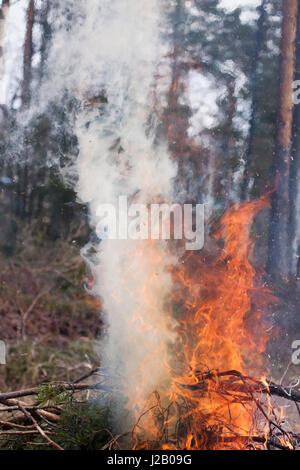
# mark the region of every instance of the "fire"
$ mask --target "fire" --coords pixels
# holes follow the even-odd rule
[[[222,394],[223,379],[222,372],[226,377],[226,371],[238,371],[245,376],[263,370],[262,353],[265,347],[266,337],[257,333],[260,329],[261,308],[252,309],[252,296],[258,288],[256,284],[256,271],[250,262],[253,246],[249,234],[255,216],[260,210],[268,205],[268,198],[264,197],[257,201],[236,205],[224,215],[220,223],[221,229],[214,235],[217,241],[224,240],[224,246],[216,257],[205,257],[194,254],[187,256],[182,265],[174,274],[178,289],[175,301],[182,309],[178,317],[181,343],[178,364],[184,365],[185,373],[174,377],[173,387],[178,396],[186,400],[193,423],[183,446],[189,449],[214,448],[245,448],[245,438],[252,437],[254,430],[255,403],[247,403],[236,399],[235,395]],[[196,393],[197,386],[203,381],[203,376],[210,374],[210,378],[206,382],[206,390]],[[269,293],[265,290],[264,294],[268,297]],[[241,433],[244,438],[239,440]]]
[[[148,433],[152,432],[151,439],[164,449],[246,449],[251,445],[253,436],[261,435],[258,446],[264,447],[267,440],[267,429],[258,429],[256,417],[257,406],[255,397],[249,401],[252,390],[247,381],[251,374],[262,377],[265,368],[262,357],[266,342],[262,320],[263,305],[272,299],[270,292],[258,283],[256,271],[250,261],[253,248],[249,232],[256,214],[268,205],[268,195],[256,201],[235,205],[223,217],[220,222],[221,227],[214,235],[215,242],[214,254],[193,253],[185,255],[179,267],[173,268],[174,294],[172,300],[172,305],[177,326],[177,344],[169,347],[168,362],[171,385],[169,391],[160,391],[161,395],[155,394],[149,407],[147,422]],[[136,443],[135,448],[151,448],[151,444]],[[166,441],[159,444],[159,438]],[[252,302],[256,296],[255,307]]]

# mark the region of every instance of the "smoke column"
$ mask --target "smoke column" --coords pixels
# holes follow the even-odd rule
[[[78,198],[89,205],[91,226],[95,228],[97,224],[97,207],[103,203],[117,204],[119,195],[127,195],[130,202],[147,204],[158,200],[173,201],[173,182],[177,171],[175,163],[169,157],[166,143],[157,143],[157,133],[159,108],[164,102],[168,83],[162,79],[158,87],[156,76],[167,68],[168,41],[162,39],[163,22],[162,2],[158,0],[89,0],[85,2],[66,2],[70,20],[68,25],[61,24],[54,37],[49,66],[51,80],[47,84],[47,95],[56,95],[58,90],[66,88],[81,97],[83,105],[76,117],[76,133],[79,145],[79,154],[75,163]],[[107,336],[101,348],[102,365],[114,371],[116,381],[127,401],[125,408],[132,410],[132,421],[138,416],[151,392],[163,385],[169,375],[166,360],[168,346],[174,339],[174,325],[165,305],[171,288],[171,278],[167,268],[177,260],[168,253],[166,241],[118,240],[105,239],[97,245],[96,254],[91,265],[95,278],[93,293],[102,298],[107,324]],[[84,105],[87,95],[105,93],[107,103],[100,106]]]

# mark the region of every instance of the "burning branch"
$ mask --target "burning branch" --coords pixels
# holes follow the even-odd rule
[[[276,384],[269,380],[263,381],[246,376],[235,370],[221,372],[215,371],[206,373],[202,375],[196,375],[199,380],[195,385],[182,385],[182,387],[188,388],[191,390],[201,390],[208,379],[209,380],[216,380],[224,377],[228,377],[228,380],[224,382],[218,380],[219,386],[224,389],[238,391],[246,393],[250,391],[253,393],[263,393],[284,398],[294,402],[300,402],[300,391],[290,390],[289,392],[281,385]]]
[[[199,432],[206,435],[206,448],[213,447],[219,443],[225,448],[231,448],[237,445],[246,448],[261,448],[285,450],[298,448],[300,441],[300,436],[285,430],[276,418],[276,410],[262,399],[263,395],[280,397],[296,403],[300,403],[300,393],[294,390],[289,393],[280,385],[268,380],[264,381],[252,377],[246,376],[235,370],[226,371],[210,371],[202,374],[198,372],[195,376],[198,382],[192,385],[176,383],[177,396],[164,407],[158,392],[154,392],[155,403],[142,413],[131,430],[114,436],[108,429],[110,439],[101,449],[111,449],[122,448],[123,440],[131,438],[133,442],[132,447],[138,449],[182,449],[184,439],[187,449],[193,449]],[[52,426],[60,422],[60,416],[64,408],[64,403],[51,404],[51,396],[60,395],[64,392],[72,394],[88,391],[99,393],[114,392],[102,382],[87,384],[81,382],[99,374],[105,378],[105,372],[98,368],[72,383],[56,384],[45,384],[39,387],[0,394],[0,403],[6,406],[0,408],[0,413],[9,413],[18,410],[21,414],[14,418],[0,421],[0,436],[4,436],[39,434],[54,448],[64,450],[61,446],[54,442],[49,436],[52,431]],[[196,434],[190,418],[193,412],[193,404],[185,395],[188,390],[191,400],[199,397],[218,394],[227,401],[229,408],[232,403],[240,403],[242,407],[247,403],[252,402],[264,418],[268,430],[261,435],[245,435],[242,429],[234,429],[234,423],[219,422],[216,428],[205,427],[205,420],[206,410],[202,410],[204,418],[201,429],[197,429]],[[141,440],[141,435],[143,428],[143,420],[150,414],[157,425],[155,441]],[[26,404],[21,398],[38,397],[43,387],[47,387],[53,392],[49,394],[50,398],[45,404],[37,404],[37,400]],[[185,436],[192,431],[194,437],[191,437],[189,443]],[[174,415],[178,416],[174,426]],[[180,390],[186,391],[181,396]],[[26,424],[29,420],[33,424]]]

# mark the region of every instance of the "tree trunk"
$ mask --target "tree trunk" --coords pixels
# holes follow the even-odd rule
[[[264,40],[264,28],[266,16],[266,6],[267,0],[262,0],[259,17],[257,23],[257,28],[254,53],[252,60],[252,74],[250,82],[251,102],[251,112],[248,144],[246,154],[246,160],[244,173],[244,177],[242,185],[242,200],[248,199],[249,195],[249,179],[251,175],[251,171],[253,156],[253,151],[256,133],[256,117],[258,105],[258,81],[259,77],[258,68],[259,60],[262,47]]]
[[[228,95],[226,101],[226,105],[224,109],[227,119],[224,128],[225,135],[224,138],[224,145],[222,146],[223,152],[227,167],[224,171],[225,175],[224,191],[225,207],[228,210],[232,203],[232,169],[233,165],[234,145],[234,139],[233,135],[234,131],[234,118],[236,110],[236,104],[235,89],[236,83],[235,79],[231,79],[228,85]]]
[[[40,85],[42,80],[45,69],[45,65],[48,55],[48,44],[50,40],[51,36],[51,27],[49,23],[48,18],[50,10],[50,2],[49,0],[45,0],[43,8],[41,12],[40,20],[42,29],[42,38],[40,50],[41,57],[40,66]]]
[[[171,83],[168,96],[167,123],[169,147],[172,154],[176,159],[183,157],[184,149],[184,145],[186,138],[186,128],[182,114],[182,110],[179,101],[182,91],[182,85],[181,80],[183,71],[181,62],[182,50],[182,44],[180,28],[183,18],[183,7],[180,0],[177,0],[173,16],[173,20],[174,28],[172,38],[173,42],[172,67]]]
[[[193,58],[188,64],[185,58],[185,36],[184,27],[187,17],[185,4],[180,0],[176,0],[172,14],[171,19],[173,26],[172,40],[173,44],[173,49],[171,57],[172,61],[171,66],[171,81],[168,96],[168,104],[163,117],[163,125],[167,139],[170,153],[178,165],[178,171],[176,183],[181,190],[189,197],[191,196],[190,187],[192,180],[192,174],[199,176],[199,151],[190,139],[188,133],[190,108],[180,100],[185,90],[185,79],[190,69],[200,69],[200,67]]]
[[[24,49],[23,72],[22,92],[21,95],[23,109],[28,109],[30,102],[30,89],[32,66],[33,44],[34,7],[34,0],[30,0],[27,11],[27,23]],[[26,215],[26,205],[28,186],[28,151],[25,141],[24,146],[23,162],[18,163],[17,173],[18,175],[18,181],[16,195],[16,215],[24,219]]]
[[[22,103],[23,107],[28,107],[30,102],[30,92],[31,72],[32,68],[31,66],[33,51],[33,43],[32,39],[34,20],[34,0],[30,0],[27,12],[27,24],[25,42],[24,49],[23,72],[22,95]]]
[[[298,0],[283,0],[283,14],[281,48],[280,84],[279,91],[279,98],[277,116],[275,150],[272,171],[272,175],[276,188],[272,196],[269,233],[268,254],[268,259],[267,268],[268,272],[274,280],[287,277],[288,270],[287,255],[287,248],[288,238],[287,234],[289,205],[289,174],[291,141],[293,106],[293,90],[292,86],[294,78],[295,60],[295,44]]]
[[[291,161],[290,182],[290,194],[289,192],[290,206],[289,233],[289,244],[290,248],[289,253],[289,271],[292,276],[299,275],[298,271],[300,267],[299,257],[300,245],[300,230],[299,226],[300,222],[300,106],[297,104],[294,108],[292,136]],[[300,80],[300,9],[298,12],[297,25],[296,48],[296,63],[295,80]]]

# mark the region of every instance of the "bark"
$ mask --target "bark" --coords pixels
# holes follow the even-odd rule
[[[30,102],[30,87],[32,66],[31,66],[33,51],[33,44],[32,37],[33,33],[34,17],[34,0],[30,0],[27,12],[27,23],[25,41],[24,49],[23,72],[22,95],[22,101],[23,107],[28,107]]]
[[[287,233],[289,205],[289,175],[293,106],[293,90],[292,86],[294,78],[295,60],[295,47],[296,27],[298,4],[298,0],[284,0],[283,5],[282,37],[281,42],[281,55],[280,76],[279,97],[277,113],[275,152],[272,169],[272,176],[276,190],[272,194],[269,234],[267,271],[274,280],[279,280],[283,278],[287,278],[288,267],[287,258],[287,246],[288,238]]]
[[[251,171],[253,159],[253,152],[257,127],[256,123],[256,119],[258,104],[258,89],[259,75],[258,70],[259,60],[265,36],[264,32],[264,28],[266,16],[266,6],[267,0],[262,0],[259,16],[257,23],[257,28],[254,52],[252,60],[252,74],[250,82],[251,102],[251,112],[248,144],[246,154],[246,159],[242,189],[242,200],[248,199],[249,195],[248,193],[249,189],[249,179],[251,175]]]
[[[172,73],[172,78],[169,91],[168,98],[167,118],[166,118],[168,133],[169,148],[175,158],[181,158],[183,157],[186,138],[186,127],[179,102],[182,91],[182,85],[181,81],[183,69],[181,65],[182,49],[182,45],[180,27],[183,20],[183,8],[180,0],[177,0],[173,20],[174,25],[173,36]]]
[[[225,135],[223,148],[223,152],[226,163],[226,170],[224,170],[225,176],[224,192],[225,204],[225,208],[228,210],[232,203],[232,164],[234,152],[234,140],[233,136],[234,130],[234,118],[236,110],[236,105],[235,88],[236,82],[233,78],[228,85],[228,94],[226,106],[225,111],[227,118],[224,129]]]
[[[290,274],[293,276],[297,275],[299,278],[300,264],[299,260],[300,248],[300,232],[299,228],[300,218],[300,106],[299,104],[294,107],[292,138],[290,182],[290,192],[289,196],[290,202],[289,238],[289,244],[290,248],[289,253],[289,266]],[[300,10],[298,10],[296,45],[296,63],[295,80],[300,80]]]
[[[34,9],[34,0],[30,0],[27,11],[27,23],[24,48],[23,73],[22,92],[21,91],[22,106],[25,110],[30,106],[30,89],[32,69],[33,41]],[[25,141],[24,148],[23,161],[18,164],[17,172],[18,176],[18,181],[16,195],[16,215],[22,218],[26,218],[26,207],[28,187],[28,151]]]
[[[43,77],[45,66],[46,61],[48,56],[48,44],[50,39],[51,33],[51,28],[49,22],[48,23],[48,18],[50,10],[50,0],[45,0],[43,9],[42,10],[40,19],[43,32],[42,33],[42,40],[40,50],[41,57],[40,72],[40,84],[41,82]]]

